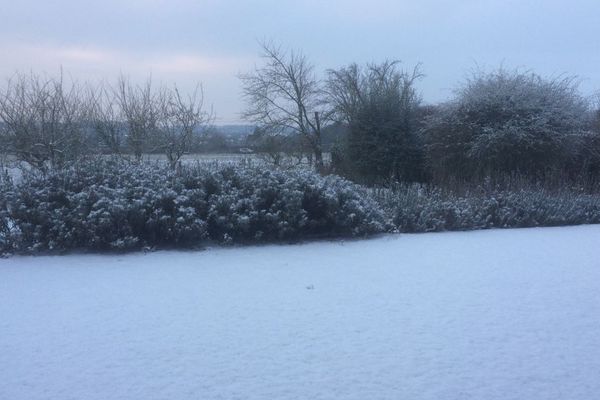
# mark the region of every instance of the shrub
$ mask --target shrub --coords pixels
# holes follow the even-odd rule
[[[580,193],[572,191],[551,191],[541,188],[531,188],[515,190],[479,190],[468,192],[460,196],[440,189],[421,185],[399,186],[393,194],[390,190],[379,196],[385,207],[392,216],[396,228],[402,232],[423,232],[455,230],[571,225],[595,223],[600,223],[600,195]]]
[[[355,64],[336,70],[330,70],[327,84],[328,100],[339,120],[348,124],[348,136],[334,149],[332,159],[335,170],[357,181],[372,184],[379,184],[397,181],[421,181],[425,178],[423,142],[419,132],[419,120],[421,116],[420,98],[414,86],[421,75],[417,66],[411,73],[399,70],[396,61],[386,61],[380,64],[370,64],[364,69]]]
[[[226,165],[207,165],[183,166],[178,172],[157,164],[133,164],[112,160],[90,160],[42,175],[35,172],[27,172],[18,183],[6,188],[0,202],[4,224],[11,227],[0,238],[9,239],[18,252],[81,249],[103,250],[112,249],[122,250],[140,248],[144,246],[177,247],[195,247],[208,240],[229,243],[293,240],[312,237],[357,236],[384,231],[384,213],[366,190],[338,177],[322,177],[310,171],[270,171],[253,167]]]
[[[0,256],[11,251],[12,249],[12,239],[10,233],[11,224],[8,209],[8,196],[11,192],[13,187],[12,180],[7,170],[0,170]]]
[[[588,102],[578,94],[574,78],[554,79],[545,79],[533,73],[516,71],[512,72],[501,69],[493,73],[476,75],[457,91],[455,99],[439,108],[435,115],[430,118],[424,131],[426,138],[428,157],[432,172],[439,182],[449,176],[471,179],[489,175],[519,173],[531,176],[539,176],[562,169],[577,150],[573,148],[574,138],[584,133],[586,116],[589,108]]]
[[[577,150],[571,159],[566,171],[569,173],[571,180],[591,184],[600,184],[600,130],[596,131],[589,131],[584,134],[579,136],[573,146]]]

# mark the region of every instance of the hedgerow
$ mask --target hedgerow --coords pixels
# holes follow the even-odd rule
[[[125,250],[145,247],[180,248],[197,247],[208,241],[223,243],[236,243],[297,240],[307,238],[357,236],[385,231],[385,216],[378,204],[365,189],[336,176],[323,177],[307,170],[285,171],[238,165],[202,165],[184,166],[176,171],[159,164],[138,164],[115,160],[97,159],[78,163],[43,174],[34,171],[26,172],[17,183],[4,178],[0,203],[0,245],[4,251],[29,252],[81,249],[96,250]]]
[[[378,198],[400,232],[420,232],[529,227],[573,225],[600,223],[600,195],[567,190],[554,191],[539,187],[487,190],[481,188],[458,195],[452,192],[425,185],[415,184],[397,187],[394,191],[381,192]]]

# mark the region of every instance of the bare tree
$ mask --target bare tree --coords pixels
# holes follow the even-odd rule
[[[67,85],[64,81],[62,73],[58,78],[41,77],[33,74],[29,75],[17,74],[7,82],[5,89],[0,92],[0,120],[4,123],[3,134],[6,142],[19,161],[23,161],[44,172],[50,167],[57,167],[69,160],[77,158],[83,149],[83,120],[82,91],[79,85],[73,82]]]
[[[127,126],[127,141],[137,160],[141,160],[143,153],[148,150],[148,147],[156,131],[157,120],[159,116],[159,103],[156,95],[152,88],[152,81],[149,77],[143,85],[133,85],[127,77],[121,76],[118,80],[116,88],[112,90],[121,115]]]
[[[256,68],[253,72],[239,76],[243,85],[243,93],[248,105],[242,117],[257,124],[264,130],[275,135],[297,133],[306,139],[310,146],[315,158],[315,167],[321,171],[323,167],[323,160],[321,138],[321,122],[327,120],[328,113],[323,111],[321,83],[316,77],[313,71],[313,67],[302,53],[286,52],[270,43],[262,44],[264,66]]]
[[[332,108],[332,116],[336,121],[350,125],[364,102],[365,80],[363,72],[358,64],[354,63],[336,70],[332,69],[327,71],[328,75],[326,86],[327,100]]]
[[[258,156],[264,161],[277,167],[281,166],[284,158],[286,147],[287,137],[280,134],[274,134],[265,132],[262,128],[256,127],[253,133],[249,135],[246,139],[247,144],[252,147]]]
[[[88,88],[87,105],[87,117],[98,137],[111,154],[119,155],[122,154],[126,132],[125,127],[125,122],[120,108],[113,91],[109,89],[104,84],[96,88]]]
[[[11,143],[8,140],[8,133],[7,129],[4,123],[0,120],[0,171],[5,166],[10,152]]]
[[[336,70],[328,70],[328,77],[326,83],[326,98],[332,110],[332,118],[339,122],[351,125],[367,104],[372,103],[378,103],[382,106],[392,103],[399,109],[407,103],[412,105],[420,100],[414,88],[416,81],[424,77],[420,70],[420,65],[416,65],[411,72],[397,70],[400,62],[395,60],[387,60],[379,64],[368,64],[365,69],[354,63]]]
[[[171,90],[162,90],[157,97],[158,101],[159,111],[157,121],[157,147],[164,152],[172,168],[174,168],[184,154],[188,152],[192,144],[194,137],[198,130],[207,126],[213,119],[213,113],[204,110],[204,97],[202,88],[199,84],[191,95],[183,97],[176,86]]]

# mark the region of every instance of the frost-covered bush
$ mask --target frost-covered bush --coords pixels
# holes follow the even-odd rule
[[[309,171],[270,171],[254,167],[206,165],[184,166],[178,171],[156,164],[133,164],[120,161],[92,160],[75,164],[67,168],[52,171],[44,175],[34,172],[26,173],[18,183],[5,189],[0,201],[2,221],[7,221],[0,229],[0,240],[10,240],[16,251],[37,251],[83,249],[133,249],[145,246],[176,247],[195,247],[208,240],[227,243],[293,240],[310,237],[353,236],[379,232],[385,230],[384,213],[366,190],[338,177],[322,177]]]
[[[402,232],[423,232],[453,230],[469,230],[476,229],[570,225],[600,223],[600,195],[579,193],[572,191],[549,191],[542,188],[536,188],[513,190],[497,190],[487,191],[482,189],[459,196],[443,190],[422,185],[411,185],[397,188],[395,193],[389,192],[380,196],[382,203],[391,215],[398,230]]]
[[[439,107],[437,112],[430,118],[424,131],[429,162],[434,176],[437,180],[442,180],[449,176],[463,178],[476,178],[489,175],[519,173],[537,176],[561,170],[576,152],[577,137],[584,133],[589,104],[578,92],[576,80],[572,78],[546,79],[534,73],[500,69],[494,72],[477,74],[458,89],[453,100]]]

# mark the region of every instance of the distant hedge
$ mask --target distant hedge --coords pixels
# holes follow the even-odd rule
[[[97,159],[76,164],[44,174],[27,172],[16,184],[6,175],[2,178],[0,200],[0,249],[4,252],[64,251],[77,249],[98,250],[123,250],[157,246],[163,248],[192,248],[207,242],[236,243],[298,240],[303,238],[357,236],[385,231],[385,214],[367,190],[336,176],[323,177],[307,170],[291,171],[269,170],[257,167],[222,165],[204,165],[184,166],[176,172],[161,164],[138,164],[121,161]]]

